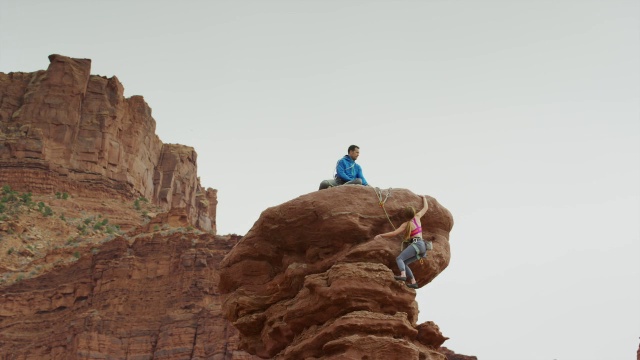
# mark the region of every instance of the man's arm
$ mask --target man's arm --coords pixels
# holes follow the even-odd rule
[[[350,181],[355,179],[349,175],[346,171],[349,164],[348,163],[344,158],[343,158],[338,161],[336,168],[336,172],[339,177],[345,181]]]
[[[357,171],[356,178],[360,178],[362,180],[362,184],[366,186],[369,184],[367,182],[363,175],[361,166],[357,164],[356,163]]]

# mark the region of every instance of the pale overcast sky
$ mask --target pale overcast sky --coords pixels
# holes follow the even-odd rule
[[[359,162],[369,183],[380,188],[405,188],[434,197],[452,212],[455,222],[451,237],[452,258],[449,268],[418,294],[420,322],[434,320],[449,339],[445,345],[460,353],[478,356],[479,360],[633,360],[640,340],[640,7],[637,0],[516,0],[272,1],[0,0],[0,72],[45,70],[52,53],[92,60],[92,74],[118,77],[125,87],[125,96],[142,95],[152,109],[161,141],[195,147],[202,186],[219,189],[218,232],[245,234],[264,210],[315,190],[321,180],[332,177],[334,164],[352,143],[361,147]]]

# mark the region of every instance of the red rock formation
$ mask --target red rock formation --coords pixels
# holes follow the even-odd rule
[[[0,354],[3,359],[258,359],[238,349],[238,333],[221,315],[222,298],[215,287],[219,276],[217,266],[222,258],[237,241],[238,237],[225,237],[174,229],[149,233],[144,228],[132,233],[133,238],[121,237],[96,248],[79,250],[79,259],[70,265],[60,265],[46,275],[20,282],[4,289],[0,294]],[[164,214],[165,224],[171,216],[181,218],[180,214]]]
[[[155,133],[155,123],[149,107],[141,96],[123,98],[124,88],[116,77],[108,78],[90,75],[91,60],[85,59],[74,59],[58,55],[51,55],[49,69],[32,73],[0,73],[0,185],[9,184],[16,190],[49,193],[64,191],[76,195],[89,194],[106,197],[119,196],[131,199],[142,196],[167,209],[174,207],[185,208],[190,223],[202,229],[215,231],[216,192],[212,189],[202,189],[197,175],[196,154],[193,148],[181,145],[163,144]]]
[[[445,347],[441,347],[437,350],[446,356],[446,360],[478,360],[476,356],[470,356],[458,354],[451,350]]]
[[[415,291],[392,279],[400,241],[373,239],[375,235],[392,229],[371,187],[343,186],[305,195],[265,211],[244,239],[184,230],[190,225],[215,232],[217,190],[201,188],[197,173],[197,155],[192,147],[162,143],[155,134],[155,121],[142,97],[123,98],[124,88],[117,79],[90,75],[90,60],[52,55],[46,72],[0,74],[0,185],[8,184],[15,190],[37,192],[55,208],[66,209],[78,220],[87,207],[130,229],[141,223],[128,201],[143,196],[168,211],[151,217],[150,222],[106,243],[89,243],[84,247],[38,248],[38,258],[26,247],[17,248],[16,261],[5,263],[18,266],[28,257],[32,268],[44,265],[32,278],[0,286],[0,359],[257,359],[240,348],[263,357],[281,359],[400,359],[454,360],[441,346],[446,339],[432,321],[417,325],[418,312]],[[430,208],[423,221],[423,237],[433,239],[434,246],[425,263],[411,266],[421,287],[426,285],[448,266],[450,256],[448,240],[453,221],[450,213],[430,197]],[[17,227],[53,227],[33,234],[66,233],[67,221],[20,219],[16,216],[0,226],[0,232],[23,232]],[[421,198],[407,190],[396,189],[385,204],[394,224],[400,225],[394,214],[405,205],[421,206]],[[54,192],[69,192],[73,200],[53,199]],[[218,265],[227,253],[221,273]]]
[[[432,322],[416,325],[418,311],[414,290],[393,279],[393,273],[398,271],[394,260],[400,250],[400,241],[387,239],[375,240],[374,235],[392,230],[372,187],[342,186],[309,194],[265,210],[248,234],[225,257],[221,266],[220,291],[230,294],[223,306],[224,314],[240,332],[242,348],[263,358],[290,359],[363,359],[445,359],[436,350],[446,339]],[[412,268],[420,286],[426,285],[448,266],[450,257],[448,240],[453,221],[450,213],[433,198],[429,198],[429,209],[422,221],[424,238],[433,238],[433,247],[424,264],[414,263]],[[397,226],[401,223],[395,216],[405,205],[422,206],[421,198],[407,190],[394,188],[384,206]]]

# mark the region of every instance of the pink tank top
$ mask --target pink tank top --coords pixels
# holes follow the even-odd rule
[[[411,237],[415,237],[417,235],[422,233],[422,227],[418,225],[416,220],[415,217],[412,220],[415,227],[411,232],[410,235]]]

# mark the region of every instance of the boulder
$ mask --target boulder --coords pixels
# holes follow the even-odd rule
[[[401,239],[374,239],[375,235],[390,231],[401,224],[400,213],[404,206],[422,207],[421,197],[406,189],[383,190],[386,200],[381,208],[378,193],[370,186],[344,185],[307,194],[264,211],[251,229],[221,262],[219,290],[229,294],[223,306],[224,314],[239,331],[242,349],[264,358],[293,359],[307,358],[324,359],[334,358],[355,359],[367,354],[368,358],[387,358],[383,354],[401,354],[409,358],[444,359],[443,355],[435,351],[445,339],[432,325],[417,325],[418,307],[415,298],[416,291],[393,279],[398,272],[395,260],[401,248]],[[420,287],[425,286],[447,267],[450,259],[449,236],[453,223],[452,214],[432,197],[428,197],[429,209],[422,219],[423,238],[433,240],[433,248],[422,263],[414,262],[411,266]],[[371,356],[371,345],[376,347],[380,357]]]

